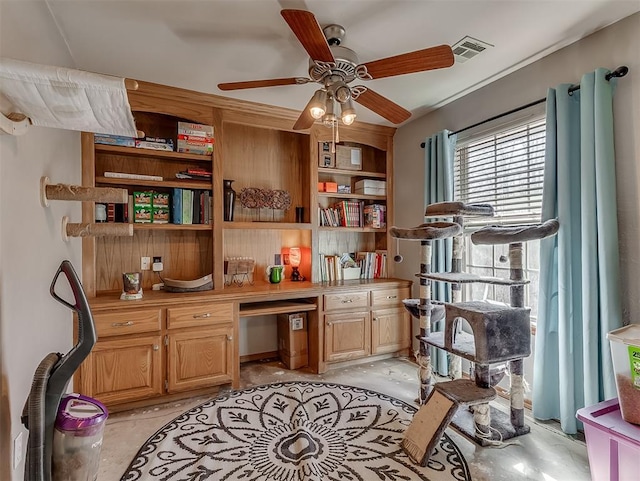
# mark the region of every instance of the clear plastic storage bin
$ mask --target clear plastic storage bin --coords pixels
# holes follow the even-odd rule
[[[97,479],[104,427],[108,414],[107,409],[97,400],[77,394],[71,394],[62,398],[55,423],[53,442],[52,477],[53,481],[93,481]]]
[[[606,335],[610,342],[614,369],[616,377],[616,385],[622,418],[629,423],[640,424],[640,324],[632,324],[625,327],[611,331]]]

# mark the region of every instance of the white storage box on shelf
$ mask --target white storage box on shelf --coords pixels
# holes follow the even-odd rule
[[[355,191],[357,194],[372,195],[378,195],[382,196],[386,195],[386,181],[377,180],[369,179],[363,179],[355,183]]]

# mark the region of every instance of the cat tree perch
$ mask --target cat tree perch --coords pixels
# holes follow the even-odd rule
[[[0,105],[3,111],[0,115],[0,132],[15,136],[25,134],[30,125],[125,136],[132,137],[143,137],[144,133],[136,129],[127,94],[127,90],[137,90],[138,81],[83,71],[53,66],[37,64],[6,58],[0,58]]]
[[[49,200],[76,201],[90,201],[102,203],[111,203],[126,204],[128,200],[128,193],[126,189],[107,187],[89,187],[66,184],[49,184],[49,177],[43,176],[40,181],[40,200],[43,207],[49,207]],[[64,241],[68,241],[70,237],[126,236],[133,236],[133,225],[128,223],[69,223],[69,217],[65,215],[62,219],[62,237]]]

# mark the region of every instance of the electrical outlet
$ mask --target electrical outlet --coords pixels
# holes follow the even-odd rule
[[[303,329],[304,326],[302,317],[297,317],[295,318],[291,318],[290,321],[291,326],[291,330],[299,330]]]
[[[23,442],[22,431],[14,438],[13,445],[13,470],[17,469],[22,460],[23,446]]]
[[[143,271],[148,270],[150,270],[151,262],[151,258],[149,257],[141,257],[141,265],[140,269]]]
[[[163,269],[163,265],[161,256],[154,256],[153,259],[153,264],[152,268],[154,272],[161,272]]]

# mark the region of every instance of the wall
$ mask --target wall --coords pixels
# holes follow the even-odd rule
[[[455,131],[544,97],[548,88],[563,83],[577,83],[583,74],[598,67],[614,69],[621,65],[629,66],[630,74],[618,80],[614,100],[615,143],[623,313],[626,322],[640,322],[640,277],[636,275],[640,268],[640,257],[637,249],[640,236],[640,193],[638,187],[640,180],[640,58],[640,12],[620,21],[451,103],[398,129],[394,139],[395,151],[395,206],[403,206],[394,213],[397,226],[413,226],[423,222],[424,203],[424,150],[419,146],[428,136],[443,129]],[[398,277],[412,279],[419,268],[419,244],[406,242],[400,246],[404,261],[395,268]],[[414,296],[419,294],[415,285]],[[481,61],[480,57],[469,62]],[[531,372],[526,376],[531,380]]]
[[[39,362],[50,352],[67,352],[72,346],[72,318],[69,309],[56,302],[49,294],[49,286],[62,260],[69,259],[79,273],[81,265],[81,246],[79,238],[66,243],[61,240],[61,218],[66,215],[77,222],[81,216],[81,206],[76,203],[52,202],[48,208],[41,207],[39,196],[40,177],[46,175],[55,183],[80,183],[80,133],[61,130],[31,127],[25,135],[18,137],[0,135],[0,376],[1,385],[0,414],[0,480],[22,481],[27,434],[20,422],[20,416],[30,388],[32,377]],[[42,1],[20,6],[21,15],[28,13],[30,22],[18,21],[16,4],[25,2],[0,2],[0,56],[46,64],[73,67],[72,61]],[[12,469],[13,453],[12,440],[22,432],[23,446],[22,461],[16,470]],[[57,292],[69,299],[67,281],[61,281]],[[16,30],[15,25],[29,25],[26,29]]]

